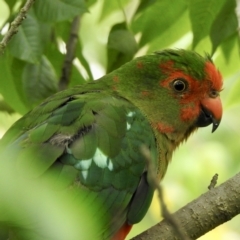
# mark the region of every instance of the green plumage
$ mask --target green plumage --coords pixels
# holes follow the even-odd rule
[[[109,218],[101,234],[101,239],[107,239],[118,231],[124,223],[133,224],[139,222],[148,210],[154,191],[147,181],[148,175],[146,160],[141,151],[141,146],[145,145],[149,150],[152,156],[153,165],[159,178],[162,178],[165,172],[173,151],[184,138],[184,133],[194,130],[195,119],[188,123],[180,122],[179,117],[180,111],[179,98],[172,97],[168,90],[161,87],[160,82],[167,78],[166,74],[161,69],[161,64],[171,60],[175,66],[185,73],[203,79],[205,74],[203,70],[205,61],[209,61],[194,53],[181,50],[169,50],[160,53],[139,58],[127,64],[97,81],[73,88],[53,95],[18,121],[10,128],[1,141],[0,146],[7,151],[11,152],[11,161],[16,161],[16,165],[19,169],[30,168],[35,164],[39,167],[33,171],[33,178],[46,176],[52,171],[57,180],[63,178],[67,179],[65,187],[73,185],[78,185],[86,195],[85,200],[90,207],[96,201],[100,202],[102,210],[99,221],[104,218]],[[159,123],[170,123],[182,130],[177,133],[180,139],[172,139],[165,133],[160,133],[156,129]]]
[[[103,233],[104,238],[107,238],[119,229],[126,219],[132,224],[140,220],[137,214],[132,214],[128,217],[128,207],[132,197],[137,188],[142,175],[146,170],[146,162],[140,151],[140,147],[143,143],[150,148],[156,153],[156,145],[153,132],[148,122],[137,108],[126,100],[101,91],[93,92],[88,92],[76,90],[75,94],[71,91],[71,97],[60,100],[61,93],[56,95],[57,100],[50,101],[48,100],[18,121],[6,134],[2,140],[2,145],[8,144],[9,148],[18,148],[17,156],[17,164],[19,168],[30,167],[36,160],[38,163],[38,168],[33,177],[42,177],[53,168],[56,175],[69,178],[69,185],[78,182],[84,191],[90,191],[92,196],[102,202],[102,209],[106,208],[105,217],[115,216],[106,227]],[[135,211],[142,216],[145,215],[150,203],[149,198],[145,206],[138,209],[135,205]],[[89,205],[94,204],[88,196],[86,200]],[[150,189],[151,196],[153,191]],[[144,206],[144,198],[142,203]]]

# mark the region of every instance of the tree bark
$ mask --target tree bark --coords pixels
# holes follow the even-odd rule
[[[178,220],[182,227],[182,229],[187,235],[191,239],[196,239],[218,226],[228,221],[240,213],[240,172],[232,178],[228,180],[219,186],[203,194],[198,198],[189,203],[185,206],[177,211],[172,216]],[[135,237],[131,240],[155,239],[168,240],[181,240],[176,233],[176,229],[171,226],[166,219],[151,228],[142,233]]]

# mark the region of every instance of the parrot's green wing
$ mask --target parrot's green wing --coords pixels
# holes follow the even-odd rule
[[[102,233],[102,238],[109,238],[125,223],[133,224],[140,221],[146,213],[152,199],[153,191],[147,181],[147,175],[146,160],[141,152],[141,146],[146,145],[154,156],[157,155],[154,135],[149,123],[137,108],[124,99],[99,91],[73,92],[72,90],[60,93],[50,98],[14,124],[2,139],[1,144],[11,151],[16,157],[16,167],[21,168],[30,167],[37,161],[38,167],[34,172],[34,176],[42,177],[52,170],[57,178],[65,177],[68,185],[78,184],[86,195],[85,200],[91,207],[96,201],[100,202],[101,216],[97,216],[100,220],[107,217],[110,219]]]

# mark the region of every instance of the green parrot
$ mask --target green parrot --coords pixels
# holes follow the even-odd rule
[[[140,222],[145,215],[152,201],[154,190],[148,180],[149,173],[146,160],[142,152],[142,146],[145,145],[149,150],[156,175],[159,181],[164,177],[173,152],[181,142],[185,140],[199,127],[204,127],[212,124],[212,133],[216,130],[219,125],[222,115],[222,106],[219,94],[222,88],[222,77],[209,56],[203,57],[194,52],[180,49],[168,49],[149,55],[139,57],[97,80],[62,91],[48,98],[42,103],[24,116],[13,125],[2,138],[1,147],[11,151],[18,156],[24,156],[15,159],[16,167],[27,166],[32,166],[33,162],[38,162],[38,167],[34,173],[34,177],[42,177],[53,170],[59,177],[68,179],[68,186],[76,185],[87,195],[83,200],[93,206],[97,200],[107,220],[98,239],[106,239],[123,240],[131,229],[132,225]]]

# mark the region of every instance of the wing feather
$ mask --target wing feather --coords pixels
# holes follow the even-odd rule
[[[138,109],[128,102],[101,92],[92,92],[69,96],[65,93],[62,98],[58,95],[49,99],[17,122],[4,137],[2,143],[9,145],[8,149],[15,148],[17,159],[17,166],[22,169],[32,167],[36,162],[38,167],[33,176],[44,177],[53,172],[56,181],[66,177],[66,185],[75,185],[82,189],[84,196],[83,200],[90,206],[100,201],[101,210],[98,216],[100,221],[104,214],[109,220],[104,229],[102,237],[107,239],[118,231],[124,223],[128,222],[132,224],[139,220],[147,210],[150,204],[148,200],[152,197],[152,191],[143,179],[146,169],[146,163],[141,151],[141,145],[145,144],[152,151],[156,150],[154,135],[148,122]]]

